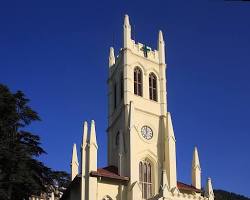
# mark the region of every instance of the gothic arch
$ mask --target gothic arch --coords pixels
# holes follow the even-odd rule
[[[146,75],[147,70],[146,69],[144,66],[144,64],[143,66],[140,62],[136,62],[130,65],[133,66],[133,69],[136,67],[142,68],[141,69],[143,73],[143,75]]]
[[[156,69],[152,67],[146,70],[148,71],[146,72],[148,76],[150,73],[154,73],[159,81],[160,79],[160,75],[158,71],[156,70],[154,70]]]
[[[143,96],[143,83],[144,85],[143,81],[144,77],[142,69],[140,67],[136,66],[136,68],[135,66],[133,71],[134,79],[133,77],[134,81],[134,94],[138,95],[139,96]]]
[[[156,154],[154,153],[149,149],[144,151],[143,151],[139,153],[138,154],[137,158],[138,160],[142,160],[146,158],[150,160],[155,167],[158,163],[158,160]]]
[[[158,100],[158,79],[154,72],[150,72],[148,77],[149,91],[149,99],[157,102]]]
[[[149,158],[144,158],[144,159],[139,161],[139,184],[142,191],[142,195],[143,199],[147,199],[152,197],[153,196],[155,192],[154,188],[155,184],[155,177],[154,173],[156,169],[154,167],[152,163]]]

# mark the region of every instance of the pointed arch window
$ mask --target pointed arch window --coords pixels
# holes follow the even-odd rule
[[[152,191],[152,168],[151,163],[145,160],[146,161],[140,161],[139,166],[139,183],[141,187],[142,191],[142,197],[143,199],[147,199],[151,197],[152,197],[153,192]]]
[[[158,101],[157,100],[157,78],[155,74],[154,73],[150,73],[149,76],[149,94],[150,100]]]
[[[137,66],[134,70],[134,94],[139,95],[137,96],[142,96],[142,72],[140,68],[138,67]]]

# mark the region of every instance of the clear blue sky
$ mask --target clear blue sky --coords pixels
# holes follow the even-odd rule
[[[249,116],[250,110],[250,3],[226,2],[218,0],[174,1],[119,1],[47,0],[40,1],[28,0],[16,1],[1,1],[0,6],[0,82],[9,86],[12,91],[21,90],[30,98],[32,107],[40,114],[42,121],[34,124],[30,129],[41,136],[43,146],[49,154],[41,158],[46,164],[55,169],[69,171],[72,145],[75,141],[79,149],[83,121],[95,119],[99,149],[99,166],[106,165],[107,94],[107,88],[106,84],[109,47],[113,44],[113,35],[115,35],[114,45],[116,53],[121,46],[122,26],[124,13],[128,13],[132,24],[135,28],[136,40],[156,48],[157,34],[159,29],[163,30],[167,48],[168,72],[168,108],[172,115],[177,143],[177,155],[178,179],[185,182],[190,183],[190,174],[193,146],[197,145],[199,150],[203,179],[203,184],[208,176],[212,177],[214,187],[228,190],[250,196],[250,120]]]

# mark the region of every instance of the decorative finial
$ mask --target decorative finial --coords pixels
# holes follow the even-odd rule
[[[161,30],[160,29],[158,36],[158,43],[159,59],[159,63],[161,64],[165,64],[165,43],[163,38],[163,34]]]
[[[98,148],[97,143],[96,137],[95,122],[94,120],[91,120],[91,124],[90,135],[89,144],[92,145],[92,144]]]
[[[113,47],[110,47],[109,60],[109,67],[113,66],[115,64],[115,60],[114,49]]]
[[[125,27],[126,26],[130,26],[129,20],[129,16],[126,14],[125,13],[124,22]]]

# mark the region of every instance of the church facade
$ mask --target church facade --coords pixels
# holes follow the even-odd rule
[[[108,126],[107,130],[108,146],[108,166],[103,168],[97,168],[97,158],[98,144],[96,139],[95,122],[91,121],[90,127],[85,121],[83,128],[83,135],[81,145],[81,158],[79,163],[77,156],[77,152],[76,145],[73,146],[73,150],[71,166],[71,172],[72,182],[66,190],[61,199],[68,200],[142,200],[146,199],[175,200],[197,199],[202,200],[214,200],[214,196],[212,187],[211,178],[208,179],[205,191],[201,190],[201,171],[197,148],[194,148],[192,167],[192,176],[191,185],[177,181],[176,162],[176,142],[170,113],[167,108],[166,71],[167,66],[165,56],[165,45],[162,32],[159,30],[157,50],[153,50],[145,45],[135,42],[131,37],[131,26],[129,21],[129,17],[125,15],[123,27],[123,46],[116,57],[113,48],[110,48],[109,63],[108,92]]]

